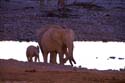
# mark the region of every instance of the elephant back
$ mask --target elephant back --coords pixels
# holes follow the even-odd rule
[[[27,51],[26,52],[27,56],[32,56],[33,57],[35,55],[39,55],[39,49],[38,51],[37,47],[30,45],[32,46],[27,47]]]

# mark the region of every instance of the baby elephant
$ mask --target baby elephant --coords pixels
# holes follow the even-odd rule
[[[37,60],[37,58],[40,63],[39,54],[39,46],[36,47],[32,45],[30,46],[28,46],[26,52],[26,54],[28,62],[33,62],[32,58],[35,57],[35,63]]]

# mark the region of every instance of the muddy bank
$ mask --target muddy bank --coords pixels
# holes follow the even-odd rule
[[[84,83],[124,83],[125,81],[125,72],[123,71],[109,70],[101,71],[93,69],[82,68],[78,68],[69,66],[53,65],[52,64],[36,63],[31,63],[19,61],[12,59],[6,60],[0,59],[0,83],[65,83]]]

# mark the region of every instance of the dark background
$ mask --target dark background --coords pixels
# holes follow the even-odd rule
[[[123,0],[90,0],[88,3],[87,0],[78,0],[77,2],[74,0],[65,0],[65,6],[63,10],[59,9],[57,4],[57,0],[48,0],[48,2],[45,2],[44,5],[40,6],[40,1],[38,0],[0,0],[0,41],[8,40],[21,41],[36,41],[36,30],[48,24],[56,24],[68,26],[68,28],[72,28],[74,30],[75,34],[75,40],[78,41],[105,41],[103,42],[112,41],[125,41],[125,1]]]

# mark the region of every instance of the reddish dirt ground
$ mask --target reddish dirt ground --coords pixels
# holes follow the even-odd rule
[[[78,68],[69,66],[56,65],[50,64],[38,63],[24,62],[11,59],[7,60],[0,59],[0,83],[125,83],[125,71],[107,70],[103,71],[91,69],[82,68]]]

